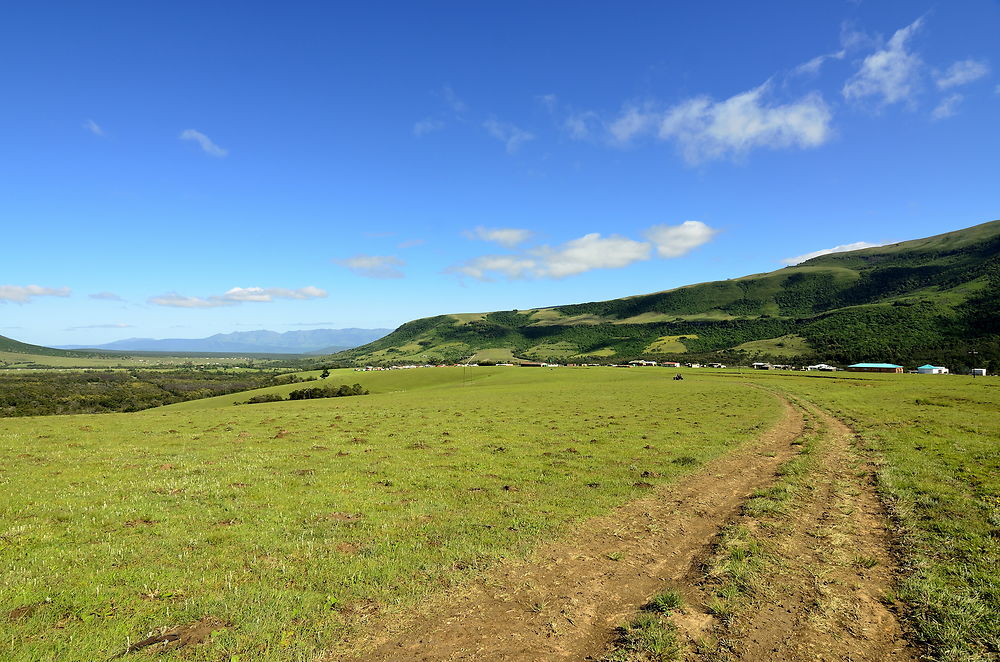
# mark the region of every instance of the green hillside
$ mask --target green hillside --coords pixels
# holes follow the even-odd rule
[[[520,358],[561,361],[613,361],[636,358],[702,360],[712,357],[730,361],[755,358],[787,360],[849,362],[872,359],[911,365],[932,361],[957,366],[976,364],[1000,369],[1000,220],[966,229],[886,246],[821,256],[777,271],[619,299],[536,309],[436,316],[409,322],[378,341],[334,355],[332,359],[349,363],[379,363],[456,361],[487,350],[500,355],[507,351]]]

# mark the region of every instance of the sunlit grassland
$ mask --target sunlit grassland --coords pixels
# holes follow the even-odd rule
[[[896,597],[905,602],[910,622],[938,660],[993,660],[1000,657],[1000,434],[1000,379],[957,376],[915,375],[851,375],[810,377],[761,373],[743,376],[771,387],[804,396],[849,423],[860,435],[860,446],[874,455],[880,467],[877,475],[879,491],[903,530],[897,551],[906,572]]]
[[[0,351],[0,370],[55,369],[141,368],[145,369],[158,367],[173,368],[189,364],[222,367],[246,364],[249,360],[243,356],[220,356],[216,357],[196,356],[144,355],[127,355],[115,356],[110,354],[70,356],[21,353]],[[279,359],[255,359],[258,364],[279,363]]]
[[[368,396],[233,407],[226,396],[131,414],[0,419],[0,619],[4,619],[0,658],[19,660],[103,660],[156,629],[212,616],[231,624],[208,643],[167,654],[165,658],[299,660],[336,645],[353,646],[363,619],[390,618],[423,596],[469,578],[503,558],[521,555],[567,526],[636,497],[759,434],[776,421],[781,405],[767,394],[734,380],[690,378],[677,383],[666,370],[460,368],[366,373],[335,370],[328,383],[361,383],[374,393]]]

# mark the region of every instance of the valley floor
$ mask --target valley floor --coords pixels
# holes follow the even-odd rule
[[[330,383],[361,381],[372,396],[238,406],[233,395],[129,414],[0,419],[0,610],[5,632],[0,657],[13,660],[89,660],[113,657],[198,660],[469,659],[743,660],[890,659],[990,660],[997,656],[1000,619],[997,537],[1000,501],[999,422],[1000,388],[993,380],[916,376],[816,376],[692,370],[678,383],[663,369],[568,368],[552,370],[461,368],[363,374],[335,370]],[[639,624],[660,629],[656,645],[637,650]],[[663,593],[673,594],[670,608],[649,611]]]

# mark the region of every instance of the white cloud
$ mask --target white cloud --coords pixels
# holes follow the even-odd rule
[[[636,262],[648,260],[652,257],[654,246],[659,257],[670,258],[682,256],[694,248],[711,240],[717,231],[698,221],[687,221],[677,226],[654,226],[644,233],[651,241],[639,241],[618,235],[604,237],[598,233],[591,233],[556,246],[542,245],[530,248],[514,254],[481,256],[450,268],[446,272],[472,277],[478,280],[489,281],[495,276],[517,279],[564,278],[597,269],[623,268]]]
[[[935,80],[937,87],[943,90],[967,84],[986,76],[990,73],[990,68],[987,62],[968,59],[953,63],[944,73],[939,75]]]
[[[919,56],[907,50],[907,42],[922,25],[922,18],[896,31],[886,46],[866,57],[858,71],[844,85],[842,91],[844,98],[858,100],[873,96],[879,97],[881,105],[911,101],[917,90],[922,62]]]
[[[443,91],[443,96],[446,102],[453,111],[458,114],[462,114],[468,110],[468,105],[460,98],[457,95],[450,86],[444,86]]]
[[[709,242],[719,231],[699,221],[688,220],[676,226],[662,225],[654,226],[647,230],[645,234],[655,245],[659,256],[665,258],[676,258],[686,254],[695,248]]]
[[[72,291],[68,287],[54,288],[32,285],[21,286],[15,285],[0,285],[0,303],[12,302],[23,303],[31,302],[34,297],[45,296],[68,297]]]
[[[508,228],[488,228],[481,226],[477,226],[473,231],[466,231],[463,233],[467,238],[494,242],[499,244],[508,248],[512,248],[528,240],[534,236],[534,232],[526,229]]]
[[[401,249],[405,249],[420,246],[426,244],[428,240],[422,239],[409,239],[401,242],[397,244],[397,248]]]
[[[492,280],[491,274],[498,274],[510,279],[562,278],[600,268],[621,268],[638,261],[650,259],[651,244],[616,235],[603,237],[598,233],[591,233],[555,247],[544,245],[533,248],[521,254],[507,255],[488,255],[475,258],[463,264],[451,268],[447,271],[486,281]]]
[[[358,255],[350,258],[333,260],[335,263],[345,267],[358,275],[370,278],[386,279],[404,278],[404,273],[395,267],[405,265],[404,261],[394,256]]]
[[[95,121],[91,119],[87,119],[82,126],[93,134],[100,137],[105,137],[105,134],[102,128]]]
[[[245,302],[270,302],[277,298],[302,300],[313,298],[324,298],[328,295],[325,290],[312,286],[307,286],[296,290],[281,288],[262,288],[258,287],[242,288],[236,287],[232,288],[222,295],[222,298],[228,301]]]
[[[186,129],[180,133],[179,137],[181,140],[197,142],[204,152],[214,157],[221,158],[227,156],[228,150],[219,146],[204,134],[194,129]]]
[[[491,136],[504,143],[508,154],[512,154],[518,151],[521,145],[534,139],[534,135],[510,123],[499,121],[493,117],[483,122],[483,126]]]
[[[955,93],[950,95],[941,101],[933,110],[931,114],[932,118],[936,120],[944,119],[952,116],[956,114],[958,106],[964,98],[962,94]]]
[[[553,248],[543,246],[533,251],[544,263],[544,275],[554,278],[560,278],[581,273],[599,268],[621,268],[634,262],[650,259],[650,244],[615,235],[604,238],[598,233],[591,233]]]
[[[124,301],[123,297],[111,292],[106,291],[87,295],[92,299],[98,300],[115,301]]]
[[[790,147],[811,148],[824,144],[830,137],[831,112],[820,95],[814,92],[788,104],[768,104],[764,98],[769,86],[765,84],[717,103],[706,96],[690,99],[669,109],[659,120],[659,139],[676,139],[686,160],[693,163],[731,156],[740,156],[757,147],[781,148]]]
[[[412,131],[414,136],[418,137],[444,129],[445,123],[442,121],[428,118],[419,121],[414,124]]]
[[[798,264],[813,258],[833,253],[851,251],[880,246],[885,245],[880,243],[873,243],[862,241],[836,246],[832,248],[822,249],[794,257],[782,259],[781,263],[789,266]]]
[[[267,288],[253,287],[245,288],[235,287],[220,295],[215,295],[204,298],[198,297],[184,296],[175,292],[149,298],[148,302],[159,306],[190,308],[208,308],[237,305],[244,302],[270,302],[279,298],[300,300],[327,297],[327,291],[313,286],[308,286],[295,290],[284,288]]]

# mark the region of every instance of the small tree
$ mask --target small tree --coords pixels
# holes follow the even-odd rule
[[[320,376],[321,379],[325,379],[329,377],[330,374],[329,369],[325,368],[324,369]]]

